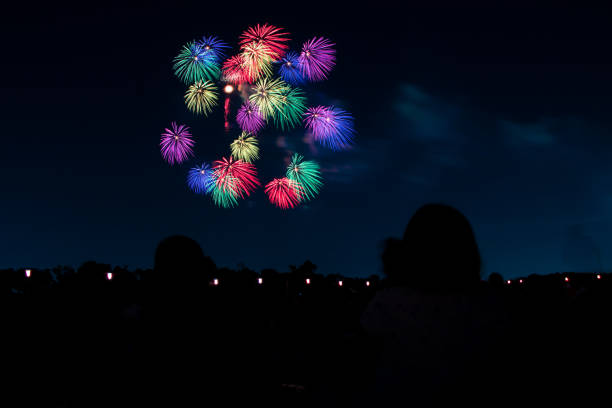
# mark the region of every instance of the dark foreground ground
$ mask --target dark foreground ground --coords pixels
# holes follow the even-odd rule
[[[308,263],[290,273],[208,270],[200,275],[157,276],[151,271],[113,270],[112,280],[108,280],[108,266],[90,263],[75,271],[59,268],[52,271],[34,270],[28,279],[23,270],[0,271],[0,314],[3,340],[2,353],[3,382],[0,405],[5,407],[224,406],[262,402],[267,406],[417,406],[459,404],[498,406],[533,403],[580,406],[606,404],[610,375],[610,327],[612,306],[612,278],[607,275],[579,274],[536,276],[508,282],[483,282],[480,289],[458,300],[459,307],[446,307],[449,303],[439,297],[415,296],[373,278],[361,280],[317,275]]]

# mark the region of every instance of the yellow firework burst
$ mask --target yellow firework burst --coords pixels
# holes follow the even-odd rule
[[[198,81],[189,87],[185,95],[185,102],[188,109],[197,114],[209,115],[213,107],[217,105],[218,101],[217,88],[215,84],[211,81]]]
[[[230,146],[233,158],[239,160],[246,162],[251,163],[255,160],[259,159],[259,152],[258,141],[256,137],[244,131],[237,139],[232,142]]]
[[[286,102],[286,98],[284,94],[285,90],[288,86],[285,82],[280,79],[275,79],[263,78],[258,81],[253,88],[254,93],[249,98],[253,103],[257,105],[263,118],[266,120],[280,114],[283,110]]]

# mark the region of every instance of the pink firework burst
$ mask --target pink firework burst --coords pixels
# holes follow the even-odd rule
[[[260,131],[265,124],[265,122],[259,110],[258,106],[253,103],[247,99],[238,111],[237,115],[236,120],[242,130],[246,132],[255,134]]]
[[[300,201],[303,194],[303,190],[301,186],[298,182],[289,179],[285,177],[286,178],[274,179],[266,185],[265,190],[271,203],[282,209],[294,208]]]
[[[246,70],[246,63],[241,55],[231,57],[225,61],[222,67],[222,73],[225,80],[230,83],[237,84],[249,82],[249,77]]]
[[[249,195],[261,184],[257,178],[257,172],[254,165],[240,160],[235,160],[231,156],[228,158],[223,158],[213,163],[213,174],[215,179],[216,187],[224,191],[232,191],[241,198]]]
[[[303,45],[302,50],[298,59],[299,63],[299,69],[304,77],[311,81],[320,81],[326,79],[328,74],[335,65],[335,54],[334,43],[322,37],[319,38],[315,37],[307,41]]]
[[[289,46],[284,43],[289,42],[288,33],[284,32],[282,28],[275,27],[266,23],[262,25],[258,24],[254,27],[249,28],[241,34],[239,43],[241,48],[248,44],[253,42],[262,43],[269,49],[269,56],[274,60],[281,60]]]
[[[171,122],[171,129],[166,128],[164,133],[161,134],[161,140],[160,144],[162,157],[171,165],[185,161],[189,156],[193,156],[193,147],[195,143],[189,130],[189,127],[185,125],[177,125],[176,122]]]

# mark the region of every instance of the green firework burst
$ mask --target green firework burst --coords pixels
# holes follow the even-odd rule
[[[323,185],[319,164],[314,161],[304,161],[302,156],[296,153],[292,157],[291,161],[287,169],[286,175],[288,179],[298,182],[302,186],[303,192],[301,195],[301,201],[307,201],[313,199],[318,194],[320,189]]]

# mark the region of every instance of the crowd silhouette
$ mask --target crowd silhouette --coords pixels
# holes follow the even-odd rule
[[[0,270],[0,301],[5,377],[2,388],[2,406],[73,407],[144,406],[227,406],[264,403],[268,406],[433,406],[452,405],[489,406],[537,403],[564,405],[574,402],[583,406],[605,397],[610,359],[608,325],[612,302],[609,274],[569,273],[543,276],[535,275],[508,281],[495,272],[484,281],[477,241],[468,220],[458,210],[443,204],[427,204],[416,211],[407,224],[403,237],[386,239],[381,256],[383,277],[351,278],[336,274],[324,276],[316,273],[316,266],[309,260],[283,274],[269,268],[258,273],[243,266],[238,270],[219,268],[194,240],[183,236],[168,237],[157,245],[152,270],[132,270],[88,261],[76,270],[71,268]]]

